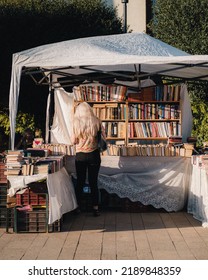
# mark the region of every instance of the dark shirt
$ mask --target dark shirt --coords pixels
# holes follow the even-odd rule
[[[24,135],[19,142],[16,147],[16,149],[20,149],[21,151],[21,149],[26,150],[28,148],[32,148],[33,144],[33,138],[26,138]]]

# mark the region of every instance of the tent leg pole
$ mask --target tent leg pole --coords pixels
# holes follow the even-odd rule
[[[52,85],[52,74],[50,74],[50,84],[49,89],[50,99],[49,114],[49,133],[48,142],[51,143],[51,128],[53,124],[54,108],[54,89]]]

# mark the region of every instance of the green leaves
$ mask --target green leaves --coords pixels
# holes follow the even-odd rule
[[[208,54],[208,0],[157,0],[153,12],[154,16],[152,21],[150,22],[149,27],[155,37],[171,45],[191,54]],[[201,146],[203,141],[208,141],[208,83],[197,83],[188,85],[189,93],[191,99],[193,118],[193,127],[192,134],[198,138],[197,145]]]
[[[4,112],[0,112],[0,127],[3,128],[6,135],[9,135],[10,127],[9,120],[9,116]]]
[[[208,54],[208,41],[207,37],[208,17],[208,0],[165,0],[157,0],[154,10],[154,17],[150,24],[150,28],[153,32],[154,36],[166,42],[191,54]]]
[[[17,115],[16,122],[16,133],[18,133],[22,134],[26,128],[30,128],[33,130],[35,129],[35,125],[34,116],[29,114],[30,113],[24,113],[20,111],[19,111]],[[5,135],[9,135],[10,131],[10,126],[8,110],[4,110],[0,111],[0,128],[3,128],[4,130]]]
[[[34,116],[29,114],[30,113],[26,113],[18,112],[16,120],[16,131],[17,133],[21,133],[22,134],[26,128],[29,128],[33,130],[35,129],[35,125]]]

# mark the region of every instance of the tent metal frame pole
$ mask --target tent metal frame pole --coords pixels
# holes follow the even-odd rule
[[[62,67],[52,68],[46,69],[48,68],[39,68],[38,71],[37,68],[28,68],[23,69],[22,73],[23,75],[27,75],[31,74],[31,75],[40,73],[45,72],[51,72],[55,73],[56,70],[57,74],[64,75],[64,74],[67,75],[67,73],[64,73],[58,70],[76,69],[74,68],[77,68],[72,66],[68,66],[66,67]],[[169,69],[162,71],[168,71],[177,70],[185,68],[190,68],[199,66],[201,67],[208,68],[208,63],[206,62],[199,62],[201,63],[193,64],[187,64],[179,63],[171,64],[173,63],[167,64],[164,65],[180,65],[181,68],[176,67],[176,68]],[[107,71],[97,70],[98,69],[88,68],[94,66],[79,66],[80,69],[85,69],[91,71],[95,71],[99,72],[108,73]],[[160,71],[157,72],[160,73]]]
[[[73,69],[77,68],[72,66],[66,66],[68,67],[63,67],[49,68],[49,69],[41,67],[42,68],[38,67],[40,68],[29,68],[25,67],[22,71],[22,74],[25,75],[32,74],[36,74],[44,72],[49,72],[61,70]]]
[[[134,81],[135,81],[136,78],[138,81],[142,78],[146,78],[145,77],[157,75],[173,77],[171,78],[176,79],[180,79],[188,81],[198,80],[198,81],[207,82],[204,80],[199,80],[207,77],[208,77],[208,73],[207,75],[202,75],[197,77],[187,78],[185,77],[181,78],[181,76],[174,76],[168,75],[168,72],[179,70],[181,70],[185,68],[190,68],[199,66],[201,67],[208,68],[208,64],[205,62],[200,62],[202,63],[193,64],[189,64],[187,65],[178,63],[176,64],[169,64],[172,65],[179,65],[176,67],[174,67],[170,69],[161,70],[152,72],[144,73],[141,68],[143,66],[140,64],[134,64],[134,67],[136,66],[135,65],[139,65],[139,71],[135,68],[135,73],[133,71],[132,74],[133,75],[123,74],[115,71],[111,72],[100,70],[93,68],[90,67],[92,66],[81,66],[78,68],[85,70],[91,71],[93,73],[95,72],[105,74],[112,77],[114,76],[124,78]],[[72,80],[66,81],[65,82],[65,83],[70,82],[72,81],[70,85],[72,87],[73,83],[73,78],[77,78],[77,82],[79,82],[80,78],[86,79],[87,77],[90,81],[90,74],[92,73],[89,73],[89,77],[82,75],[78,75],[70,73],[63,72],[58,70],[75,69],[75,67],[68,66],[70,67],[62,67],[50,69],[44,68],[40,68],[38,71],[37,68],[27,69],[29,68],[25,69],[24,68],[23,75],[29,75],[35,83],[35,84],[40,85],[49,85],[53,86],[54,82],[51,81],[49,77],[50,75],[55,74],[65,77],[72,77]],[[41,72],[44,76],[39,80],[38,80],[32,75],[39,74],[40,74]],[[96,78],[94,77],[93,77],[95,82]],[[49,72],[46,74],[44,73]]]
[[[207,82],[207,80],[201,80],[204,78],[208,77],[208,73],[207,75],[202,75],[197,77],[191,78],[181,78],[180,76],[176,76],[162,75],[173,79],[179,79],[185,81],[183,80],[190,81],[196,81],[196,80],[200,82]],[[51,82],[46,80],[45,84],[43,81],[46,77],[38,81],[31,75],[29,75],[35,83],[36,85],[40,85],[44,86],[47,85],[51,85],[55,88],[59,88],[62,86],[54,86],[58,82]],[[138,78],[144,77],[142,78],[149,77],[157,74],[155,73],[145,73],[147,74],[142,74],[138,75]],[[65,86],[73,86],[73,83],[71,83],[70,84],[71,80],[66,80],[61,83]],[[91,82],[97,82],[99,81],[93,80]],[[112,82],[115,84],[120,84],[117,82]],[[84,84],[85,84],[85,82],[83,82],[81,83]],[[86,82],[87,83],[90,81],[88,81]],[[132,81],[134,80],[133,78]],[[69,85],[68,83],[69,82]]]
[[[134,65],[135,71],[137,79],[138,85],[138,89],[140,93],[141,91],[141,87],[140,76],[141,70],[141,66],[139,63],[139,70],[137,70],[137,67],[135,63]]]
[[[32,79],[34,81],[36,85],[40,85],[44,84],[43,81],[46,80],[46,84],[49,84],[48,80],[48,76],[51,74],[49,72],[48,75],[42,76],[44,77],[39,80],[39,81],[36,79],[35,78],[33,75],[29,74],[28,74]]]
[[[132,78],[130,79],[134,80],[135,76],[131,76],[129,75],[123,74],[116,72],[110,72],[96,69],[90,68],[86,66],[80,66],[80,68],[85,70],[89,70],[100,73],[107,74],[111,76],[115,76],[116,75],[120,77],[127,78]]]
[[[203,63],[191,64],[186,65],[182,64],[178,64],[181,65],[170,69],[163,70],[151,72],[149,72],[145,74],[139,74],[139,78],[155,75],[161,74],[159,75],[165,75],[162,73],[167,73],[173,71],[182,69],[186,68],[190,68],[199,66],[203,65],[204,66],[206,64],[208,68],[208,66],[206,62],[201,62]],[[91,70],[96,71],[101,73],[105,73],[110,75],[114,75],[118,74],[119,75],[119,73],[113,72],[104,71],[91,68],[85,66],[80,67],[87,70]],[[123,75],[122,74],[119,76],[124,77],[128,77],[129,78],[131,76]],[[190,79],[197,79],[194,77]],[[183,78],[188,80],[190,78]],[[171,63],[170,65],[172,65]],[[140,72],[142,72],[141,70]],[[208,74],[207,75],[208,77]],[[135,79],[135,76],[134,77]]]
[[[54,89],[51,82],[52,82],[53,77],[52,75],[54,74],[50,73],[49,78],[50,83],[49,86],[50,101],[49,110],[49,124],[48,122],[49,127],[48,142],[49,144],[51,141],[51,128],[53,124],[54,108]]]
[[[154,75],[158,74],[163,75],[163,73],[167,73],[172,71],[179,70],[186,68],[190,68],[200,66],[203,64],[203,65],[206,63],[197,63],[199,64],[184,65],[169,69],[159,71],[155,71],[150,73],[144,74],[140,74],[139,77],[142,78],[140,77],[145,77],[149,75]],[[196,79],[194,78],[196,77],[192,78],[192,79]],[[189,78],[185,78],[183,79],[187,79]]]
[[[43,86],[53,86],[54,90],[56,88],[66,87],[70,87],[75,85],[75,83],[72,83],[71,80],[68,80],[62,81],[61,85],[60,83],[56,81],[54,82],[46,81],[45,83],[41,81],[38,82],[31,74],[30,76],[35,83],[36,85]],[[180,76],[176,76],[162,75],[168,78],[172,78],[172,82],[171,83],[175,82],[175,79],[177,79],[177,82],[182,82],[187,81],[189,82],[194,81],[196,82],[196,78],[181,78]],[[142,78],[154,76],[153,73],[147,73],[145,74],[141,74],[137,76],[139,80],[139,77],[144,77]],[[205,75],[197,77],[198,79],[201,78],[200,80],[197,80],[198,82],[202,82],[204,83],[208,81],[206,80],[202,80],[203,77],[204,78],[208,77],[208,73],[207,75]],[[115,81],[111,83],[117,85],[124,85],[124,83],[120,83],[117,81]],[[80,81],[80,83],[85,84],[89,83],[89,81],[84,82]],[[94,80],[93,80],[90,82],[99,82]],[[131,86],[130,86],[131,89],[136,88]],[[77,80],[77,82],[76,85],[78,82]],[[133,79],[132,80],[133,82]],[[57,85],[58,84],[60,85]],[[138,87],[137,88],[138,90]]]

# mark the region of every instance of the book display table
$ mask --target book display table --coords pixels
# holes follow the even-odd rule
[[[192,171],[188,200],[188,205],[187,209],[188,213],[192,214],[194,218],[202,222],[202,226],[204,227],[208,227],[208,167],[203,159],[206,159],[207,163],[208,161],[208,156],[192,156]]]
[[[104,189],[111,194],[116,194],[121,198],[128,198],[132,201],[138,201],[145,205],[151,205],[157,208],[163,208],[167,211],[180,211],[186,205],[191,174],[191,162],[190,158],[182,157],[130,157],[108,156],[103,156],[101,160],[101,165],[98,182],[100,189]],[[75,173],[74,156],[69,156],[66,160],[66,168],[69,173]]]

